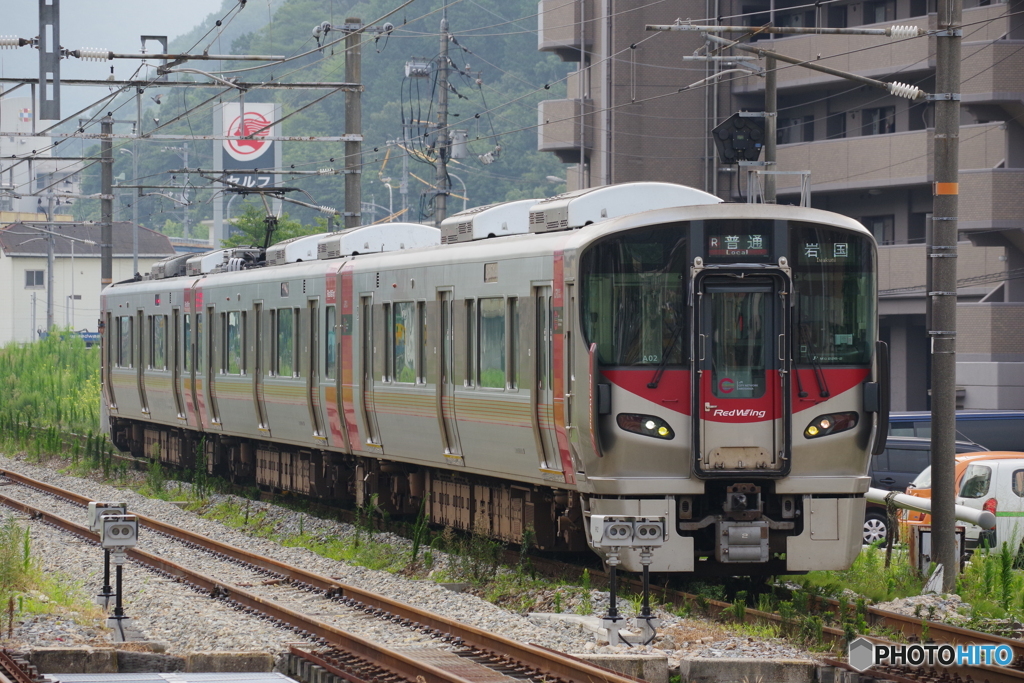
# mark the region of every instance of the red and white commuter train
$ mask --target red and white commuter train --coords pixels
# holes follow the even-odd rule
[[[651,571],[705,574],[762,574],[848,567],[860,548],[870,453],[887,433],[887,358],[877,338],[876,243],[857,221],[827,212],[791,206],[725,203],[699,190],[663,183],[633,183],[473,209],[449,218],[440,229],[412,224],[385,224],[293,240],[267,249],[234,249],[164,260],[145,279],[114,284],[103,292],[103,402],[112,440],[120,449],[187,468],[199,463],[232,480],[340,504],[375,503],[394,514],[416,514],[423,504],[431,522],[549,550],[616,550],[625,570],[640,570],[642,548],[652,548]]]

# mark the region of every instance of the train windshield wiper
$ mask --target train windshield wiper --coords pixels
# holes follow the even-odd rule
[[[673,328],[672,334],[669,343],[663,352],[661,360],[652,379],[646,386],[650,389],[657,389],[669,361],[671,352],[675,347],[683,331],[683,324],[676,324]]]
[[[819,388],[819,395],[823,398],[828,398],[830,394],[824,374],[820,364],[818,361],[817,348],[806,332],[805,326],[801,325],[800,330],[801,341],[806,345],[809,353],[810,363],[817,383]],[[803,391],[802,384],[799,380],[799,372],[797,371],[798,384],[800,388],[800,398],[807,397],[807,392]]]

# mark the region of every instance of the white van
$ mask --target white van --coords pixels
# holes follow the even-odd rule
[[[961,481],[956,500],[956,504],[993,512],[996,516],[996,529],[984,530],[975,525],[965,524],[968,548],[986,543],[990,548],[997,549],[1002,543],[1012,543],[1016,551],[1024,539],[1024,458],[1019,459],[976,460],[969,463]]]

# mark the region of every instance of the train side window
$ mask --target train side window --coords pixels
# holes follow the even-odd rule
[[[150,316],[150,369],[166,370],[166,343],[167,317],[163,315]]]
[[[132,360],[133,338],[133,318],[130,316],[122,316],[118,319],[119,331],[119,343],[117,363],[118,367],[127,368],[133,367]]]
[[[475,341],[477,337],[476,302],[475,300],[470,299],[465,301],[466,309],[466,358],[465,387],[474,387],[476,384],[476,345]]]
[[[225,371],[229,374],[242,374],[244,365],[243,355],[244,339],[244,328],[241,323],[240,312],[236,311],[226,313],[225,363]]]
[[[481,387],[504,389],[506,385],[506,317],[505,302],[503,298],[484,298],[479,300],[479,374]]]
[[[419,353],[417,312],[415,302],[395,302],[393,306],[393,321],[392,328],[394,381],[404,383],[415,383],[418,377],[416,360]]]
[[[191,367],[190,363],[191,359],[191,314],[185,313],[183,317],[183,367],[185,372],[191,372]]]
[[[326,338],[325,349],[325,377],[328,379],[334,379],[336,370],[336,307],[332,305],[326,307],[325,316],[326,316],[325,325]]]
[[[276,362],[276,375],[284,377],[294,376],[295,369],[294,364],[294,317],[291,309],[277,309],[276,347],[277,351]]]

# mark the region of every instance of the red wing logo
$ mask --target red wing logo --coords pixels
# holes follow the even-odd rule
[[[270,135],[272,122],[259,113],[250,111],[234,119],[227,128],[227,135],[233,137],[239,137],[255,135],[255,139],[229,139],[225,141],[226,146],[232,156],[239,160],[254,159],[260,156],[269,146],[269,141],[257,139]]]
[[[719,390],[723,393],[731,393],[735,388],[735,383],[733,379],[727,378],[723,378],[719,383]]]

